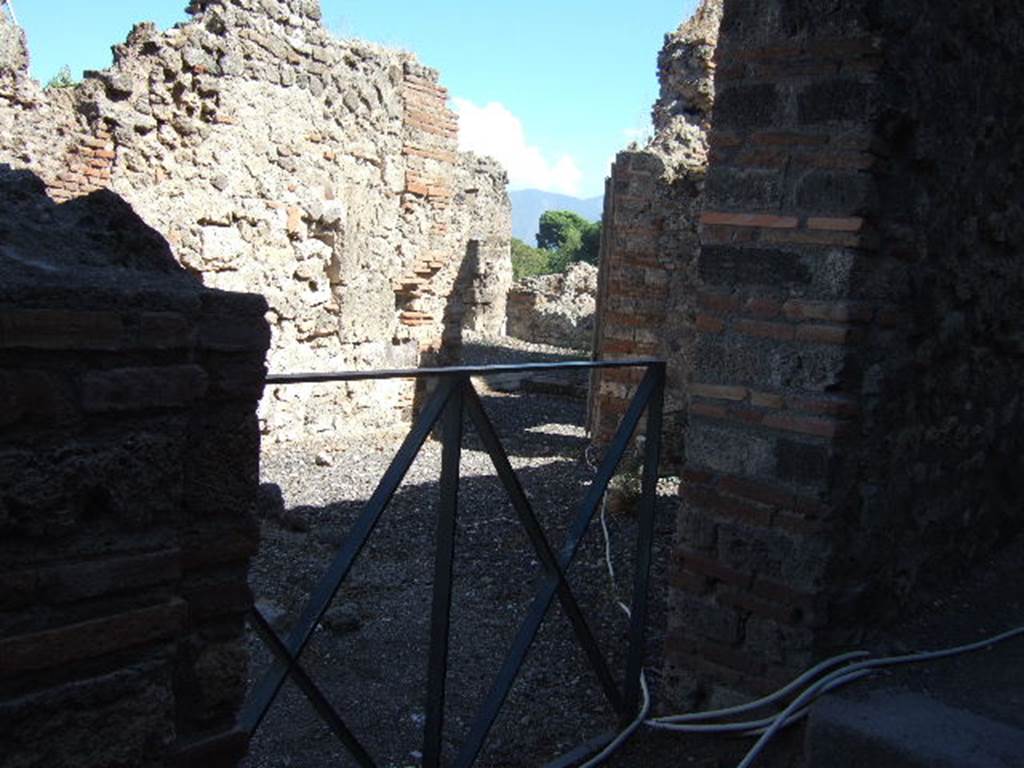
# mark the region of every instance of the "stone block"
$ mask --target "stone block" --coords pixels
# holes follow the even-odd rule
[[[202,359],[202,365],[208,376],[209,382],[208,398],[215,401],[230,400],[257,402],[262,397],[267,370],[262,360],[235,355],[207,353]]]
[[[72,533],[79,556],[92,555],[94,546],[105,552],[133,541],[149,526],[156,540],[162,540],[164,525],[175,523],[180,512],[182,429],[176,435],[174,422],[162,422],[167,434],[138,433],[97,440],[70,441],[49,452],[11,451],[0,454],[0,509],[9,539],[55,537],[65,547]],[[23,545],[6,554],[16,562],[32,561],[33,555],[46,552],[37,540],[29,547]]]
[[[254,518],[240,517],[232,520],[212,520],[192,525],[182,533],[183,552],[181,566],[187,570],[218,564],[246,562],[257,552],[259,545],[259,528]]]
[[[716,543],[717,531],[713,519],[708,515],[688,504],[683,504],[678,512],[676,529],[678,542],[690,548],[706,551],[712,550]]]
[[[811,125],[834,122],[858,122],[867,124],[871,121],[870,109],[873,86],[869,83],[851,79],[837,78],[813,83],[805,87],[797,96],[798,120],[801,125]]]
[[[75,411],[70,397],[65,387],[55,374],[37,370],[0,370],[0,426],[12,425],[23,421],[52,424],[71,415]]]
[[[806,174],[798,181],[795,191],[795,203],[800,210],[825,215],[857,215],[865,213],[869,207],[874,193],[874,180],[869,174],[825,171],[815,171]]]
[[[715,166],[707,174],[705,190],[705,205],[708,210],[777,211],[783,206],[787,189],[787,181],[783,172],[779,170],[741,169],[731,167]]]
[[[694,377],[709,384],[758,386],[766,388],[802,390],[811,393],[829,390],[840,391],[852,387],[859,369],[856,358],[851,356],[845,347],[829,345],[809,346],[727,334],[714,336],[705,334],[698,337],[695,358]]]
[[[785,438],[780,438],[776,443],[776,452],[775,473],[780,480],[802,484],[820,485],[822,481],[828,477],[831,457],[831,450],[828,445]]]
[[[190,575],[182,585],[182,594],[187,602],[189,619],[193,625],[199,625],[209,622],[217,622],[233,616],[241,616],[252,607],[253,597],[246,580],[247,565],[233,569],[221,569],[215,572],[194,575]]]
[[[32,605],[36,598],[36,588],[38,581],[38,573],[32,570],[0,574],[0,611],[15,611]]]
[[[766,248],[748,248],[715,245],[703,247],[697,266],[702,280],[709,286],[733,287],[739,285],[759,285],[773,287],[806,286],[811,284],[813,277],[813,265],[805,255],[795,251]]]
[[[174,697],[169,663],[152,662],[127,668],[108,674],[66,683],[24,696],[0,702],[0,731],[4,736],[4,764],[21,768],[95,768],[99,766],[141,766],[157,764],[153,757],[166,753],[174,737]]]
[[[737,522],[723,522],[719,525],[718,538],[718,558],[723,564],[736,569],[743,568],[755,573],[761,578],[780,582],[793,589],[808,592],[816,591],[822,586],[831,551],[830,543],[822,538],[797,538],[771,528],[753,527]]]
[[[242,406],[224,408],[194,421],[190,438],[190,452],[186,459],[184,482],[187,520],[247,523],[251,520],[255,507],[259,473],[259,432],[255,415]]]
[[[716,129],[725,130],[745,130],[769,127],[778,124],[782,106],[781,101],[776,85],[769,83],[753,85],[734,85],[727,88],[717,95],[713,119]]]
[[[190,720],[212,722],[232,718],[241,704],[246,692],[247,682],[248,652],[241,640],[223,643],[213,643],[202,647],[192,665],[189,676],[195,683],[186,697],[189,701],[183,702],[187,707]]]
[[[125,338],[123,323],[119,314],[112,312],[90,311],[76,311],[60,309],[27,309],[0,311],[0,349],[79,350],[117,350],[122,348]]]
[[[686,630],[707,639],[722,643],[731,644],[739,639],[739,618],[735,610],[727,606],[718,605],[710,597],[700,597],[677,591],[673,600],[673,622],[676,622]]]
[[[724,425],[710,422],[703,418],[692,420],[687,439],[687,459],[692,466],[726,474],[752,477],[769,476],[775,467],[775,444],[773,439],[750,431],[742,425]]]
[[[87,412],[94,413],[156,409],[178,408],[190,405],[206,393],[208,380],[206,373],[198,366],[190,365],[140,368],[126,368],[86,373],[82,381],[82,406]]]
[[[139,329],[139,346],[148,349],[176,349],[189,348],[194,344],[196,335],[195,327],[189,319],[180,313],[166,312],[146,312],[141,315]]]

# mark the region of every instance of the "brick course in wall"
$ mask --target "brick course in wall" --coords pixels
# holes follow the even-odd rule
[[[706,167],[708,118],[714,97],[712,80],[714,51],[721,12],[721,0],[703,0],[693,17],[667,37],[658,59],[661,93],[652,110],[655,133],[647,146],[618,153],[606,184],[594,344],[595,357],[605,359],[654,356],[667,360],[665,468],[678,470],[683,461],[682,435],[685,430],[688,383],[694,349],[697,275],[698,223]],[[614,432],[639,379],[611,370],[593,375],[588,426],[597,443],[606,443]]]

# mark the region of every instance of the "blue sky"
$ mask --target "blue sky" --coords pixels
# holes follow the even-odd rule
[[[463,143],[469,148],[498,156],[510,170],[511,188],[536,187],[585,197],[601,194],[608,164],[614,153],[649,129],[649,109],[657,94],[656,59],[664,35],[692,13],[697,0],[641,0],[631,3],[590,0],[518,0],[514,3],[471,0],[321,0],[325,25],[338,36],[362,38],[415,52],[425,64],[439,69],[461,119]],[[18,19],[28,33],[33,75],[44,83],[67,63],[77,77],[82,69],[99,69],[110,64],[110,45],[122,41],[134,22],[150,20],[165,28],[185,19],[185,0],[12,0]]]

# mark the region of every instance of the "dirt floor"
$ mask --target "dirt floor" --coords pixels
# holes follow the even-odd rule
[[[416,766],[421,752],[440,446],[430,439],[413,466],[303,655],[303,664],[380,766]],[[540,566],[474,431],[468,427],[462,456],[446,724],[445,763],[450,764],[496,673],[540,581]],[[398,440],[348,440],[341,434],[334,441],[268,447],[263,455],[262,482],[280,486],[284,503],[274,505],[271,485],[263,511],[261,548],[250,577],[259,606],[285,634],[390,461]],[[618,723],[556,599],[476,764],[506,768],[543,765],[594,737],[617,729]],[[584,430],[584,400],[550,392],[582,392],[578,375],[561,387],[547,378],[522,391],[507,393],[481,386],[484,403],[553,547],[558,548],[595,471]],[[599,518],[593,521],[569,575],[572,587],[612,670],[622,679],[628,624],[616,601],[629,597],[637,523],[629,512],[606,516],[617,587],[611,588]],[[345,766],[355,764],[296,688],[288,682],[253,740],[246,768]],[[608,765],[676,764],[715,767],[732,763],[743,753],[742,741],[723,745],[644,732],[635,737]],[[662,628],[665,624],[665,570],[670,550],[678,485],[670,478],[659,483],[646,666],[653,695],[657,698]],[[468,345],[467,363],[579,358],[570,351],[513,343],[500,346]],[[269,665],[270,655],[255,634],[250,639],[253,680]]]
[[[302,659],[381,766],[415,765],[421,740],[440,448],[431,440],[423,450],[352,571]],[[468,433],[463,454],[452,617],[447,726],[451,754],[485,694],[540,581],[540,566],[474,432]],[[264,455],[264,480],[282,486],[285,507],[263,520],[263,545],[251,577],[260,604],[284,629],[297,613],[389,461],[395,445],[351,445],[272,448]],[[590,738],[615,727],[616,722],[556,600],[481,756],[481,765],[536,766]],[[494,394],[483,399],[553,545],[560,544],[593,473],[585,454],[582,401],[548,395]],[[295,690],[284,691],[253,744],[250,766],[348,765],[342,749]],[[595,520],[570,573],[573,588],[613,669],[623,669],[627,625],[611,591],[599,521]],[[613,558],[624,593],[631,582],[636,520],[629,514],[608,516]],[[654,584],[660,586],[671,537],[674,487],[665,482],[659,501]],[[651,627],[664,626],[664,590],[655,586]],[[656,675],[659,637],[651,636],[649,666]],[[254,639],[255,668],[262,668],[270,658]]]
[[[440,446],[429,439],[301,658],[304,665],[381,767],[418,766],[422,743]],[[451,765],[540,581],[540,566],[474,431],[468,427],[462,457],[446,717],[445,764]],[[290,626],[386,468],[397,445],[397,440],[350,440],[341,435],[331,442],[267,447],[263,457],[262,482],[280,486],[284,503],[275,505],[270,485],[263,510],[261,552],[252,566],[251,581],[259,605],[283,635]],[[616,729],[617,723],[556,599],[476,764],[496,768],[543,765],[597,735]],[[557,550],[594,471],[583,427],[584,403],[580,398],[521,392],[484,392],[484,406],[494,422],[552,546]],[[999,631],[1010,617],[1023,620],[1021,579],[1024,542],[1019,541],[952,589],[922,592],[897,626],[868,638],[865,647],[882,654],[957,644]],[[626,620],[616,604],[632,582],[636,518],[622,513],[607,516],[618,589],[611,588],[600,521],[595,519],[569,575],[573,589],[613,670],[621,676],[626,646]],[[356,764],[290,682],[282,691],[252,743],[244,768],[351,766]],[[674,735],[643,728],[605,765],[727,768],[737,764],[751,744],[751,739]],[[646,665],[656,712],[664,714],[658,692],[661,630],[665,625],[665,575],[671,544],[678,485],[664,478],[659,486]],[[795,728],[779,737],[757,762],[758,768],[799,768],[802,730]],[[253,679],[268,666],[271,656],[254,635],[250,639]],[[479,350],[491,362],[507,362],[523,355],[523,350]],[[940,619],[945,612],[959,617],[953,626]],[[535,360],[542,350],[527,350],[527,356]]]

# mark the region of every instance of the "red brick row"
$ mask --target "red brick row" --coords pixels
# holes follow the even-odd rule
[[[690,405],[690,413],[698,416],[752,426],[759,426],[769,429],[829,439],[845,438],[854,432],[854,424],[848,420],[822,416],[810,416],[792,413],[788,411],[766,410],[741,403],[709,402],[695,399]]]
[[[0,640],[0,677],[4,677],[58,667],[72,662],[100,657],[120,650],[163,640],[175,636],[184,624],[187,612],[185,603],[177,598],[164,604],[30,634],[10,637]]]

